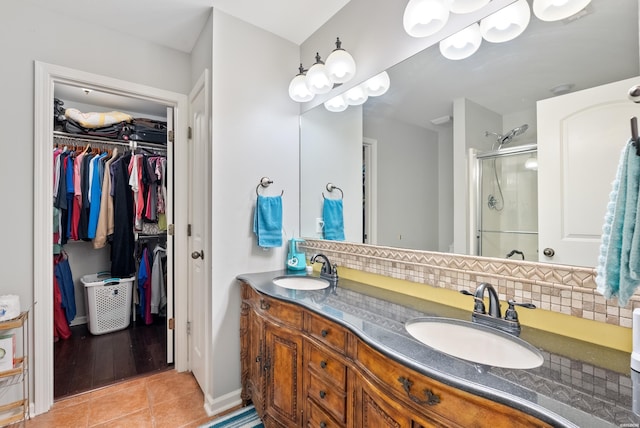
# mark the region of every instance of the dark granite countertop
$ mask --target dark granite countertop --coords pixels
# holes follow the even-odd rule
[[[557,427],[640,427],[640,418],[633,411],[633,385],[640,389],[640,381],[630,369],[630,354],[523,326],[520,337],[541,350],[545,360],[542,366],[527,370],[479,367],[474,364],[431,349],[411,337],[403,327],[407,320],[422,316],[436,316],[467,320],[471,318],[472,302],[466,311],[341,278],[335,290],[306,291],[286,289],[275,285],[272,281],[276,277],[293,274],[284,270],[277,271],[237,275],[237,279],[246,282],[260,293],[299,305],[324,316],[346,327],[368,344],[393,359],[438,381],[526,412]]]

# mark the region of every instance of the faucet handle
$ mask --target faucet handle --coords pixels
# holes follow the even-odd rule
[[[518,321],[518,315],[516,311],[514,306],[518,306],[530,309],[534,309],[537,307],[531,303],[520,303],[510,298],[507,303],[509,304],[508,308],[505,312],[505,320],[514,321]]]
[[[464,289],[459,291],[461,294],[468,295],[473,297],[475,301],[474,306],[474,310],[472,310],[476,313],[486,314],[486,310],[485,308],[484,301],[476,296],[476,295]]]

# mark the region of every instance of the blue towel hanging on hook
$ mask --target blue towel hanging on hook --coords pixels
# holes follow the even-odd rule
[[[630,142],[624,148],[613,184],[604,224],[596,277],[597,291],[607,299],[617,297],[619,306],[626,306],[630,298],[640,283],[640,217],[639,212],[640,196],[640,158],[636,152],[636,146]]]
[[[254,219],[253,232],[256,234],[259,246],[265,248],[282,247],[282,196],[266,196],[258,195],[256,206],[254,213]]]
[[[344,230],[343,209],[343,199],[329,199],[325,198],[323,206],[323,217],[324,225],[323,229],[324,235],[324,239],[330,240],[343,241],[345,240]]]

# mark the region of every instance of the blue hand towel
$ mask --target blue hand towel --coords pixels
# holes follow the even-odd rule
[[[343,203],[342,199],[329,199],[325,198],[323,206],[323,217],[324,225],[323,229],[324,233],[324,239],[330,240],[343,241],[345,240],[344,230],[343,209]]]
[[[640,283],[640,235],[639,197],[640,187],[640,158],[636,154],[635,147],[629,143],[625,147],[621,156],[615,180],[613,184],[604,224],[596,277],[597,290],[606,298],[617,297],[619,306],[625,306],[637,287]]]
[[[282,196],[266,196],[258,195],[256,206],[254,213],[254,225],[253,230],[257,237],[259,246],[264,248],[277,247],[282,247]]]

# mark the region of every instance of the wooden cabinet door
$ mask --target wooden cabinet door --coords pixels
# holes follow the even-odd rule
[[[355,426],[365,428],[400,428],[411,427],[411,420],[408,416],[409,412],[403,411],[402,406],[387,397],[363,379],[359,379],[356,383],[357,390],[355,408]]]
[[[265,346],[264,365],[265,375],[264,380],[266,388],[266,404],[267,412],[285,426],[298,427],[302,422],[302,375],[303,371],[302,356],[302,341],[300,333],[280,325],[276,325],[265,320]]]
[[[248,351],[248,387],[251,399],[259,415],[264,415],[264,334],[264,323],[262,317],[251,310],[249,318],[250,327],[249,330],[249,340],[251,344]]]

